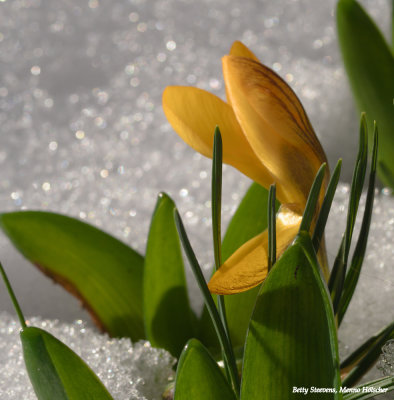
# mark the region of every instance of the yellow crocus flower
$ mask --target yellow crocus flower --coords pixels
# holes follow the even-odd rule
[[[214,128],[219,125],[223,142],[223,162],[231,165],[266,188],[276,182],[277,196],[282,205],[277,216],[277,251],[279,256],[292,241],[298,230],[308,194],[316,173],[323,162],[327,162],[324,152],[317,138],[301,103],[290,87],[273,71],[259,62],[257,58],[245,45],[237,41],[233,45],[230,51],[222,60],[227,102],[208,92],[194,87],[172,86],[166,88],[163,94],[163,108],[167,118],[179,136],[195,150],[208,157],[212,157]],[[247,290],[261,283],[267,275],[268,234],[266,230],[240,247],[220,268],[213,276],[208,285],[212,293],[223,294],[233,294]],[[326,175],[325,184],[329,181]]]

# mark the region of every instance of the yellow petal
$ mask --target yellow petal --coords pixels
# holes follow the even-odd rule
[[[255,61],[259,62],[259,60],[251,50],[241,42],[239,41],[235,41],[232,45],[229,54],[233,56],[248,58]]]
[[[261,283],[266,277],[268,270],[268,230],[248,241],[235,252],[215,273],[212,277],[208,285],[211,292],[218,294],[236,294],[250,289]],[[277,248],[277,259],[293,240],[298,231],[301,221],[300,210],[293,205],[282,205],[276,218]]]
[[[163,94],[163,109],[168,120],[174,129],[183,140],[194,149],[204,155],[211,158],[213,149],[213,139],[215,127],[219,126],[223,142],[223,161],[233,166],[255,181],[266,187],[274,182],[271,175],[254,152],[243,134],[231,107],[216,96],[198,88],[177,86],[171,86],[166,88]]]
[[[223,70],[226,87],[234,112],[243,131],[252,148],[276,180],[279,200],[283,203],[283,197],[289,202],[293,202],[304,206],[315,175],[321,164],[327,161],[324,152],[310,124],[302,105],[290,87],[275,73],[258,62],[243,57],[225,56],[223,60]]]
[[[235,41],[232,45],[229,54],[233,56],[242,57],[246,58],[259,62],[258,58],[255,55],[250,49],[241,42],[239,41]],[[225,87],[226,91],[226,99],[228,104],[232,106],[231,101],[231,99],[228,92],[227,86]]]

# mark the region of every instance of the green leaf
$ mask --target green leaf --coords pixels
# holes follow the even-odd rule
[[[242,200],[229,225],[223,240],[222,247],[222,253],[224,261],[245,243],[265,230],[268,224],[267,218],[268,196],[268,191],[257,183],[253,183]],[[247,330],[260,285],[248,291],[230,296],[225,296],[225,303],[228,327],[232,340],[234,346],[243,346],[245,339]],[[279,207],[279,202],[276,201],[276,212]]]
[[[221,245],[221,212],[222,190],[222,139],[219,127],[216,127],[214,135],[212,166],[211,193],[212,215],[212,222],[213,244],[215,264],[215,270],[218,270],[222,266]],[[219,314],[230,346],[232,349],[231,337],[228,330],[224,298],[224,297],[220,295],[216,297]],[[232,373],[228,369],[228,365],[225,362],[226,373],[229,380]],[[222,355],[224,359],[226,355]]]
[[[341,365],[341,367],[345,368],[350,365],[355,360],[357,360],[357,364],[351,370],[343,381],[343,386],[354,386],[374,364],[378,359],[381,353],[381,349],[386,341],[393,337],[394,333],[394,322],[370,339],[361,346],[344,361]]]
[[[221,210],[222,188],[222,141],[220,131],[216,126],[214,138],[213,152],[212,173],[212,178],[211,187],[212,197],[211,201],[212,205],[212,219],[213,239],[215,263],[215,270],[219,269],[222,264],[221,245]]]
[[[394,322],[390,323],[390,324],[375,335],[371,337],[346,358],[340,365],[341,373],[348,372],[356,366],[360,361],[378,342],[381,347],[381,344],[390,339],[394,338]]]
[[[50,334],[41,329],[27,326],[21,309],[6,273],[0,262],[0,271],[22,327],[20,334],[25,362],[27,371],[35,392],[39,400],[110,400],[113,399],[97,377],[84,362],[70,349]]]
[[[303,231],[308,232],[310,228],[316,209],[316,205],[317,205],[324,177],[326,166],[324,162],[319,169],[312,184],[308,197],[299,230],[300,232]]]
[[[387,186],[394,183],[386,180],[385,175],[380,169],[380,165],[384,165],[390,173],[389,175],[394,176],[394,136],[392,131],[394,124],[393,100],[394,96],[394,61],[392,52],[381,33],[369,16],[357,2],[352,0],[339,0],[337,7],[337,24],[339,41],[345,66],[359,110],[367,113],[368,123],[372,139],[372,129],[374,120],[378,121],[380,132],[380,140],[378,172],[380,178]]]
[[[27,371],[35,392],[39,400],[112,400],[112,397],[94,373],[84,362],[81,358],[65,345],[53,336],[45,331],[35,327],[27,327],[22,330],[20,334]]]
[[[118,240],[103,232],[81,221],[54,213],[25,211],[2,214],[0,218],[1,227],[21,253],[47,275],[54,279],[82,301],[98,324],[112,336],[126,336],[135,341],[144,338],[144,331],[142,311],[142,289],[143,257]]]
[[[232,347],[229,340],[215,304],[207,285],[201,269],[186,233],[182,220],[177,210],[175,208],[174,213],[175,221],[179,236],[190,265],[202,295],[204,299],[205,305],[211,317],[220,345],[224,359],[223,360],[229,373],[232,387],[235,393],[239,393],[239,381],[236,363]]]
[[[276,186],[271,184],[269,192],[269,200],[267,217],[268,221],[268,273],[276,261],[276,216],[275,210],[276,190]]]
[[[173,355],[178,358],[187,341],[194,336],[193,321],[194,316],[190,308],[185,277],[183,260],[178,236],[173,215],[175,205],[171,198],[162,192],[158,198],[156,208],[152,218],[147,244],[144,273],[144,319],[147,338],[154,346],[166,349]]]
[[[332,175],[328,185],[326,193],[323,201],[321,209],[318,216],[312,239],[313,245],[316,252],[317,252],[320,246],[321,240],[323,237],[326,224],[333,200],[339,179],[341,170],[342,160],[340,159],[337,164]]]
[[[222,372],[205,347],[197,339],[191,339],[185,348],[180,358],[177,370],[175,388],[174,400],[236,400],[235,395],[226,381]]]
[[[356,287],[363,263],[367,245],[373,207],[375,191],[375,182],[377,158],[378,141],[377,131],[375,127],[374,143],[368,187],[366,202],[361,228],[354,253],[352,259],[349,270],[346,276],[344,287],[339,306],[338,315],[338,325],[340,325],[343,319],[345,313],[351,300]]]
[[[341,399],[338,352],[335,322],[330,297],[320,271],[311,240],[306,232],[300,232],[295,241],[275,264],[261,288],[249,328],[245,350],[241,395],[242,399],[277,400],[294,399],[293,387],[306,387],[335,388],[339,393],[308,393],[308,399]]]
[[[386,393],[394,390],[394,377],[384,377],[379,379],[366,383],[356,388],[360,392],[354,393],[348,393],[343,395],[343,400],[365,400],[370,398],[374,398],[381,393]],[[366,390],[367,388],[376,389],[369,392]],[[379,391],[379,389],[387,389],[387,391]]]
[[[364,182],[367,164],[368,150],[368,145],[367,128],[365,114],[361,114],[359,149],[352,178],[349,202],[348,207],[347,220],[345,232],[337,255],[331,273],[328,286],[332,295],[335,315],[337,313],[340,301],[343,291],[352,236],[358,210],[359,202],[361,195]]]

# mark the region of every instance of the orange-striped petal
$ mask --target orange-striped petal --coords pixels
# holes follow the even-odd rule
[[[223,161],[233,166],[255,181],[266,187],[274,182],[271,175],[255,154],[245,137],[238,123],[232,108],[215,95],[200,89],[192,87],[171,86],[166,88],[163,94],[163,107],[166,117],[180,137],[195,150],[208,157],[212,157],[214,131],[216,126],[220,127],[223,143]]]
[[[218,294],[233,294],[242,292],[250,289],[261,283],[265,278],[268,272],[268,230],[251,239],[242,246],[218,269],[212,277],[208,285],[210,292]],[[276,223],[277,251],[277,257],[279,257],[293,240],[299,229],[301,219],[300,210],[292,205],[282,205],[277,216]]]
[[[232,45],[231,49],[230,50],[229,55],[246,58],[259,62],[258,58],[255,55],[250,49],[241,42],[239,41],[235,41]],[[231,105],[231,99],[228,93],[228,91],[227,86],[225,87],[226,93],[226,99],[228,104]]]
[[[321,164],[327,161],[324,152],[310,124],[302,105],[290,87],[276,74],[272,70],[249,58],[232,56],[223,57],[223,70],[226,87],[236,117],[248,141],[256,154],[275,178],[278,190],[278,197],[281,202],[293,202],[304,206],[312,183],[316,173]]]

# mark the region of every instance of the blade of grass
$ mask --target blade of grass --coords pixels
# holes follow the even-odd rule
[[[354,253],[352,259],[349,270],[346,276],[344,287],[339,306],[338,313],[338,325],[340,325],[342,321],[352,297],[357,284],[363,263],[367,244],[374,200],[375,190],[375,182],[377,162],[378,146],[378,136],[376,124],[375,123],[374,141],[368,188],[364,213],[361,228]]]
[[[7,289],[8,293],[10,297],[16,312],[21,325],[22,329],[27,327],[26,325],[25,318],[16,297],[8,278],[8,277],[5,272],[4,268],[0,261],[0,272]]]
[[[384,330],[372,345],[371,345],[366,353],[352,370],[348,374],[344,380],[341,385],[350,387],[355,385],[368,371],[372,367],[379,357],[381,353],[381,348],[388,339],[393,335],[394,331],[394,323],[393,323]]]
[[[368,352],[372,348],[374,344],[381,340],[384,337],[388,340],[394,337],[394,321],[370,338],[360,346],[351,354],[343,361],[342,361],[340,366],[341,370],[351,370]]]
[[[228,366],[230,374],[231,385],[237,398],[239,398],[240,387],[236,363],[232,348],[229,341],[217,309],[207,285],[196,257],[188,238],[181,218],[176,208],[174,210],[174,217],[178,232],[185,252],[202,294],[205,302],[205,304],[212,319],[220,344],[224,357],[224,361]]]
[[[268,273],[276,261],[276,201],[276,186],[271,184],[269,192],[268,213]]]
[[[222,264],[221,247],[221,210],[222,188],[222,139],[219,127],[216,127],[214,135],[212,171],[211,193],[212,221],[213,245],[214,250],[215,270],[218,270]],[[217,298],[218,310],[230,347],[232,348],[231,338],[229,332],[226,316],[224,297],[220,295]],[[228,369],[226,363],[226,372],[229,379],[230,377],[230,372]]]
[[[320,192],[323,180],[326,167],[326,165],[324,162],[319,169],[315,177],[314,181],[310,190],[309,194],[302,219],[300,226],[299,232],[304,231],[309,232],[310,227],[312,222]]]
[[[246,242],[264,231],[267,227],[267,213],[263,211],[268,209],[268,190],[255,183],[253,183],[242,200],[239,206],[231,220],[223,239],[222,246],[222,262],[226,261],[238,248]],[[245,339],[251,315],[255,304],[259,287],[258,285],[255,289],[225,297],[226,311],[227,320],[233,346],[244,346]],[[276,212],[279,207],[279,202],[276,200]]]
[[[360,126],[360,145],[358,159],[359,161],[352,181],[351,192],[353,196],[351,194],[349,205],[349,210],[347,218],[347,228],[345,232],[345,254],[346,260],[349,253],[353,231],[360,199],[364,183],[367,164],[368,152],[368,131],[365,113],[362,112]]]
[[[214,135],[214,139],[213,152],[211,192],[212,198],[212,222],[213,238],[214,250],[215,266],[216,270],[219,269],[222,263],[221,250],[221,210],[222,188],[222,140],[219,128],[216,127]]]
[[[343,400],[366,400],[376,396],[380,393],[372,390],[369,392],[363,388],[380,389],[387,389],[386,393],[394,390],[394,377],[385,377],[372,381],[366,383],[354,389],[359,389],[359,391],[355,393],[344,394]]]
[[[346,273],[348,258],[353,231],[357,213],[359,202],[363,187],[367,162],[368,143],[367,134],[367,128],[365,114],[362,112],[360,126],[360,135],[359,150],[352,179],[346,226],[345,232],[331,273],[328,286],[333,299],[334,312],[337,313],[338,308],[343,289]]]
[[[337,164],[332,175],[329,183],[327,189],[322,205],[316,224],[313,235],[312,240],[313,245],[316,252],[317,252],[320,246],[320,243],[323,236],[326,224],[331,207],[332,203],[339,180],[341,170],[342,160],[340,159]]]

